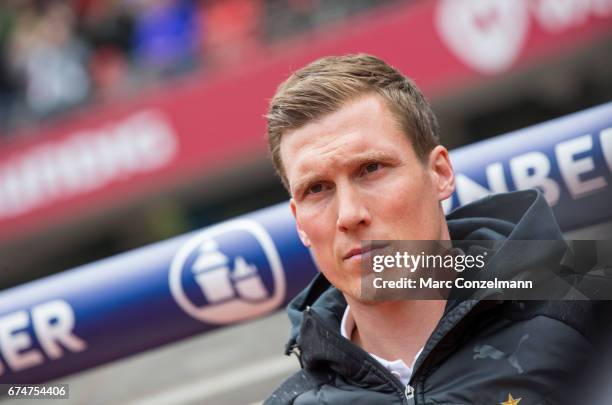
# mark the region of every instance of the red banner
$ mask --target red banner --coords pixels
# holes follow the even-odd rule
[[[216,173],[248,157],[262,156],[265,151],[265,122],[262,116],[277,85],[294,69],[324,55],[365,52],[379,56],[412,77],[429,97],[436,97],[476,82],[571,51],[612,31],[612,0],[441,0],[419,2],[356,17],[343,24],[320,30],[314,35],[284,44],[282,48],[265,52],[232,71],[192,78],[177,85],[143,93],[136,100],[92,108],[86,113],[2,146],[0,153],[0,239],[9,238],[116,206],[130,199],[142,198],[168,186]]]

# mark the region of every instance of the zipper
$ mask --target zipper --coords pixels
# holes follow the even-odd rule
[[[414,399],[415,393],[415,391],[413,387],[409,384],[407,384],[405,388],[404,394],[407,400],[409,400]]]
[[[414,399],[415,393],[414,388],[409,384],[405,385],[387,369],[368,353],[350,341],[347,341],[346,349],[356,356],[364,356],[368,359],[368,363],[382,373],[396,389],[398,395],[404,404],[412,405],[416,402],[409,402]],[[317,321],[319,325],[329,333],[339,339],[344,339],[338,332],[332,329],[328,328],[326,323],[313,311],[310,306],[306,306],[305,312],[310,316]]]

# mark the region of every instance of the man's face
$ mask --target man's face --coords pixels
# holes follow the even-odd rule
[[[417,158],[410,141],[395,122],[379,95],[367,95],[347,104],[338,111],[283,135],[280,151],[292,196],[290,203],[300,236],[305,245],[311,248],[319,268],[330,282],[342,291],[355,299],[359,299],[362,253],[362,240],[429,240],[448,239],[448,232],[440,201],[450,196],[454,186],[453,175],[446,149],[438,145],[430,154],[425,165]]]

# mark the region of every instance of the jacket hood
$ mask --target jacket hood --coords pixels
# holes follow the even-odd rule
[[[447,216],[447,222],[452,240],[472,241],[501,241],[503,246],[495,253],[497,260],[489,260],[487,267],[487,278],[511,269],[515,272],[538,263],[559,262],[565,253],[565,244],[561,233],[553,214],[542,193],[535,189],[492,195],[456,209]],[[292,326],[290,339],[285,349],[288,354],[298,339],[304,311],[310,307],[329,327],[339,331],[341,319],[346,307],[346,301],[341,292],[329,283],[320,272],[306,289],[297,296],[289,303],[287,310]],[[532,243],[522,244],[519,252],[516,245],[508,246],[502,242],[511,240],[551,240],[559,242],[556,249],[542,249]],[[447,310],[457,303],[449,300]]]

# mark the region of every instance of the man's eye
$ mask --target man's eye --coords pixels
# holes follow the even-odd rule
[[[315,194],[320,192],[324,190],[324,188],[323,184],[319,183],[311,186],[307,189],[307,194]]]
[[[369,163],[363,167],[363,174],[371,173],[376,171],[380,169],[381,167],[382,166],[378,163]]]

